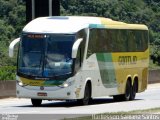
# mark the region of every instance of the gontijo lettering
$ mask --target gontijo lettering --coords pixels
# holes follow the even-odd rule
[[[118,61],[119,65],[130,65],[138,63],[137,62],[137,56],[119,56]]]

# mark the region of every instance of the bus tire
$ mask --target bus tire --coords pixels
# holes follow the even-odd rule
[[[78,104],[83,105],[88,105],[90,103],[91,99],[91,87],[88,82],[85,87],[84,96],[84,98],[83,99],[79,99],[77,100]]]
[[[137,80],[135,80],[131,89],[131,91],[130,100],[134,100],[135,98],[138,87],[138,83]]]
[[[34,107],[38,107],[41,106],[42,100],[40,99],[31,99],[32,104]]]
[[[126,85],[125,93],[121,95],[117,95],[113,96],[114,101],[129,101],[130,100],[131,92],[131,83],[128,79]]]
[[[129,101],[130,99],[132,88],[131,81],[127,80],[126,86],[125,93],[123,96],[123,100],[125,101]]]

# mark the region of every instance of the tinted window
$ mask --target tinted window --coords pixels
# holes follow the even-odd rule
[[[75,71],[78,71],[81,66],[82,65],[84,56],[85,48],[86,37],[87,35],[84,29],[82,30],[80,30],[76,35],[76,39],[83,38],[83,41],[82,41],[78,50],[76,59],[75,64]]]
[[[90,32],[89,43],[88,47],[87,56],[89,56],[94,53],[109,52],[138,52],[145,51],[148,47],[148,31],[142,30],[131,30],[107,29],[91,29]]]

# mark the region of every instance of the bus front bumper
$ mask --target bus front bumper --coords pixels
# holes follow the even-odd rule
[[[81,88],[77,88],[73,86],[71,86],[64,88],[60,88],[55,90],[49,89],[52,87],[48,88],[50,87],[44,87],[44,89],[42,90],[40,90],[40,87],[36,87],[32,86],[28,87],[23,87],[17,84],[16,87],[17,88],[16,93],[18,98],[29,98],[36,99],[51,100],[62,100],[77,99],[81,99],[80,94]]]

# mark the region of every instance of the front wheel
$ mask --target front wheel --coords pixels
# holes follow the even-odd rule
[[[88,83],[85,88],[84,94],[84,98],[83,99],[79,99],[77,100],[78,104],[83,105],[88,105],[91,100],[91,89]]]
[[[40,99],[31,99],[32,104],[34,107],[38,107],[41,106],[42,100]]]

